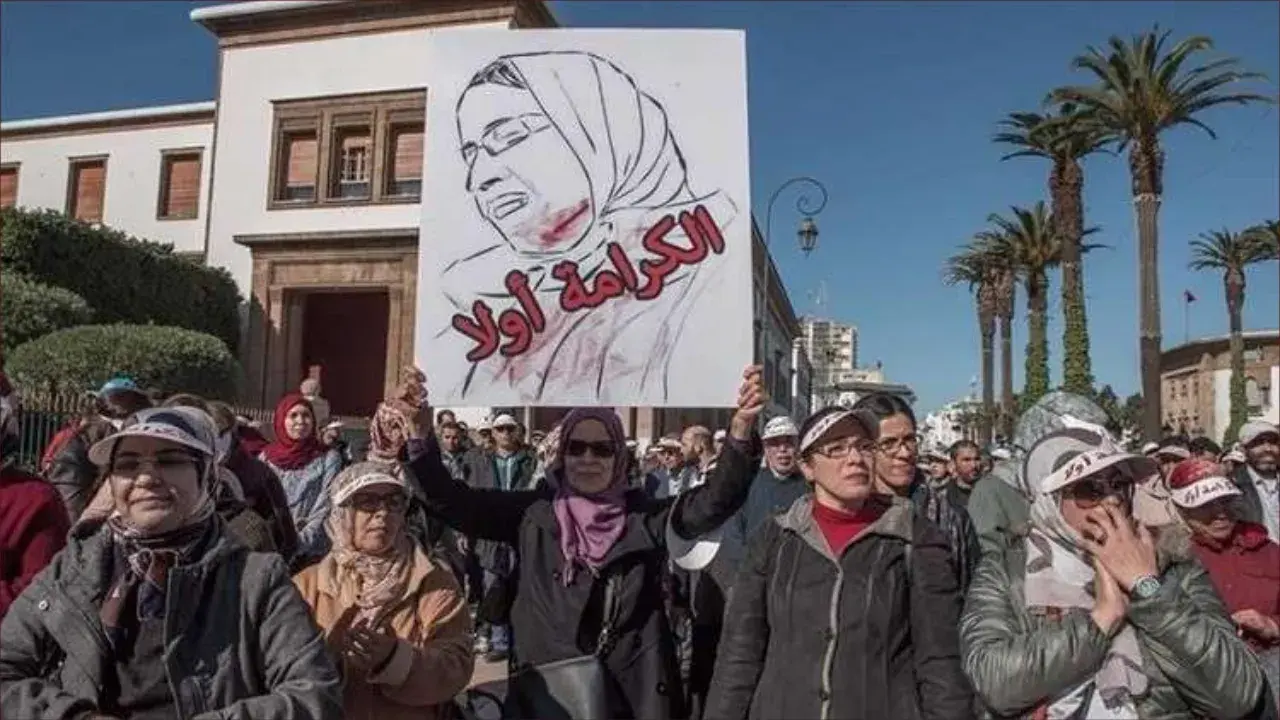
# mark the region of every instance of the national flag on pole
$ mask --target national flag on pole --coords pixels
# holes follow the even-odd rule
[[[1184,290],[1184,301],[1189,304],[1197,301],[1196,297],[1192,292],[1188,290]]]

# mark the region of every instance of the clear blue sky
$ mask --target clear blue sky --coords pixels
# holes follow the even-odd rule
[[[1033,159],[999,162],[1001,150],[988,141],[995,122],[1007,112],[1034,108],[1048,89],[1074,80],[1068,62],[1086,46],[1162,24],[1179,36],[1201,32],[1214,38],[1220,50],[1269,75],[1268,92],[1274,93],[1280,73],[1280,4],[1273,2],[812,2],[552,2],[551,6],[565,26],[746,28],[747,32],[753,193],[758,220],[773,189],[795,174],[819,177],[830,191],[830,203],[819,219],[819,249],[806,260],[795,247],[796,215],[780,200],[774,219],[774,251],[798,312],[813,311],[811,293],[826,284],[826,314],[859,326],[861,363],[882,361],[891,380],[913,384],[926,411],[965,392],[980,366],[973,308],[965,289],[941,286],[938,268],[956,246],[982,227],[988,213],[1043,198],[1047,166]],[[188,4],[172,2],[58,2],[0,3],[0,118],[9,119],[211,99],[214,79],[214,42],[187,19]],[[1165,345],[1183,341],[1183,289],[1197,294],[1189,322],[1192,337],[1227,331],[1220,277],[1188,271],[1188,241],[1207,229],[1238,228],[1280,215],[1280,112],[1271,107],[1211,111],[1204,119],[1220,133],[1216,141],[1193,129],[1168,134],[1164,205],[1161,214],[1161,281]],[[1101,156],[1087,161],[1087,222],[1103,227],[1099,240],[1112,246],[1085,261],[1095,375],[1124,394],[1137,388],[1136,256],[1126,163]],[[1249,274],[1246,328],[1280,326],[1280,273],[1274,263]],[[1050,331],[1054,383],[1061,381],[1060,312],[1054,287]],[[1026,322],[1020,318],[1014,335],[1019,388]]]

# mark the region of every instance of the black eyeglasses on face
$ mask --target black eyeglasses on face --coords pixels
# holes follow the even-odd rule
[[[594,442],[570,439],[566,444],[565,452],[567,456],[580,457],[584,455],[589,451],[596,457],[605,459],[614,457],[616,451],[611,443],[606,441],[600,442]]]
[[[407,498],[399,494],[385,495],[359,494],[351,499],[351,505],[358,510],[369,513],[375,513],[384,508],[389,512],[396,513],[404,511],[407,506]]]

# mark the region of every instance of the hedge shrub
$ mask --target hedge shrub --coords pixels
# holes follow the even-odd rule
[[[32,280],[20,274],[0,270],[0,344],[6,354],[21,344],[60,329],[92,322],[93,311],[82,297],[63,288],[46,285]]]
[[[178,392],[192,392],[208,398],[233,399],[240,373],[238,364],[225,343],[210,335],[175,327],[114,324],[110,325],[87,325],[59,330],[21,345],[7,358],[6,369],[17,385],[59,391],[96,388],[112,377],[121,374],[131,376],[144,388],[159,390],[166,395]]]
[[[88,301],[100,322],[170,325],[208,333],[223,340],[234,353],[238,342],[240,294],[231,276],[223,269],[206,267],[175,255],[170,245],[137,239],[119,231],[74,220],[56,211],[13,208],[0,210],[0,266],[26,275],[37,281],[70,290]]]

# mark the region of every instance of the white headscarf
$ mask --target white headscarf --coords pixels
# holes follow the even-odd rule
[[[1091,591],[1096,576],[1089,554],[1081,547],[1079,534],[1067,523],[1060,509],[1061,491],[1045,492],[1040,489],[1049,475],[1038,469],[1024,474],[1031,493],[1030,532],[1025,540],[1026,556],[1024,594],[1027,608],[1046,608],[1091,610],[1096,602]],[[1082,717],[1093,719],[1138,720],[1134,698],[1144,694],[1148,684],[1135,631],[1127,622],[1112,641],[1102,666],[1096,674],[1051,700],[1047,716],[1052,719]],[[1099,434],[1100,446],[1113,446],[1117,452],[1123,452],[1102,428],[1091,428]],[[1087,699],[1089,704],[1084,713],[1079,713]],[[1076,482],[1087,479],[1091,475],[1082,475]]]

